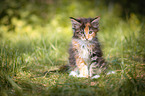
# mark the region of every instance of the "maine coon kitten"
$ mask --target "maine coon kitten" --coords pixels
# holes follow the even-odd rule
[[[71,18],[73,33],[73,35],[71,43],[69,50],[69,67],[70,65],[72,72],[71,70],[70,75],[76,76],[79,77],[90,77],[97,76],[106,69],[106,65],[105,61],[102,56],[103,55],[101,50],[100,45],[97,38],[97,33],[99,30],[99,23],[100,17],[90,18],[82,18],[78,19],[71,17],[69,18]]]

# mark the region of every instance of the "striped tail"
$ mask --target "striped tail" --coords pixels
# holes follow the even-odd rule
[[[60,68],[56,70],[52,70],[44,72],[44,75],[48,75],[48,74],[57,72],[62,73],[67,72],[70,68],[70,66],[68,65],[63,65],[59,67]]]

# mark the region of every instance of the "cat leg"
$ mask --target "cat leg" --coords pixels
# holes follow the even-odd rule
[[[79,73],[78,77],[87,77],[88,79],[88,69],[87,65],[82,64],[82,68],[79,69]]]
[[[100,71],[100,69],[99,68],[95,68],[98,66],[94,63],[92,63],[89,68],[89,75],[91,78],[92,79],[96,78],[94,79],[96,79],[100,77],[100,75],[95,75],[93,74],[97,74],[101,72],[97,72],[95,71]]]
[[[76,60],[76,64],[79,70],[79,75],[76,77],[87,77],[87,79],[89,75],[88,74],[88,67],[84,60],[82,59],[84,58],[79,57],[81,58],[77,58]]]
[[[104,73],[104,72],[106,69],[106,64],[103,58],[101,57],[93,56],[95,57],[91,58],[92,60],[92,64],[91,64],[89,69],[90,73],[89,71],[90,75],[89,73],[90,77],[92,77],[92,79],[94,78],[98,78],[101,76],[98,74]]]

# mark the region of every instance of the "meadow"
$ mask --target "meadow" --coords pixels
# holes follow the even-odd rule
[[[125,19],[121,17],[121,7],[115,3],[111,8],[106,6],[100,2],[94,2],[94,3],[87,1],[82,2],[81,0],[72,0],[75,2],[68,2],[65,0],[56,3],[52,2],[42,3],[44,2],[33,2],[36,0],[29,0],[32,2],[25,2],[25,0],[18,2],[14,0],[14,2],[9,2],[9,0],[4,0],[6,1],[1,3],[0,18],[1,16],[0,25],[0,95],[3,96],[145,96],[145,39],[144,20],[142,17],[141,19],[134,13],[129,14]],[[82,78],[72,77],[66,72],[61,73],[59,72],[47,74],[44,74],[44,72],[56,69],[58,69],[60,66],[68,64],[68,50],[72,35],[71,22],[69,17],[94,17],[96,16],[100,16],[100,30],[97,35],[101,44],[105,59],[108,63],[108,67],[107,72],[112,70],[116,72],[115,74],[103,75],[97,79]],[[2,12],[7,15],[2,16]],[[7,6],[1,6],[7,3]]]

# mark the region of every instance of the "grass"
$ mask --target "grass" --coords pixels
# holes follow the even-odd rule
[[[11,18],[12,23],[10,26],[3,24],[0,25],[0,76],[0,94],[3,96],[22,96],[20,95],[35,96],[144,96],[145,94],[144,89],[145,91],[145,53],[144,22],[138,20],[138,18],[135,14],[131,14],[129,20],[123,20],[118,16],[113,13],[117,11],[108,12],[106,8],[99,7],[104,11],[97,10],[97,8],[93,9],[90,3],[83,2],[86,4],[86,7],[82,6],[79,2],[76,1],[72,4],[65,3],[67,8],[60,6],[56,7],[56,15],[49,20],[46,18],[47,23],[36,15],[32,15],[28,20],[27,15],[29,13],[25,10],[20,8],[20,12],[23,10],[23,13],[20,13],[22,15],[21,19],[15,17]],[[68,53],[69,43],[71,40],[72,33],[70,19],[67,17],[72,16],[89,17],[93,17],[97,15],[96,13],[101,14],[100,29],[98,36],[102,46],[104,57],[108,63],[108,71],[112,70],[116,71],[116,74],[106,75],[102,75],[100,78],[92,80],[93,79],[79,78],[72,77],[65,73],[52,73],[44,76],[44,72],[49,70],[58,69],[59,66],[67,64],[68,60]],[[16,27],[12,30],[9,30],[11,25]],[[85,14],[84,9],[90,14]],[[54,15],[52,11],[49,16]],[[74,10],[71,12],[68,10]],[[8,18],[4,18],[3,21],[6,19]],[[78,11],[80,13],[78,16]],[[44,22],[45,24],[40,23]],[[30,6],[28,5],[26,8]]]

